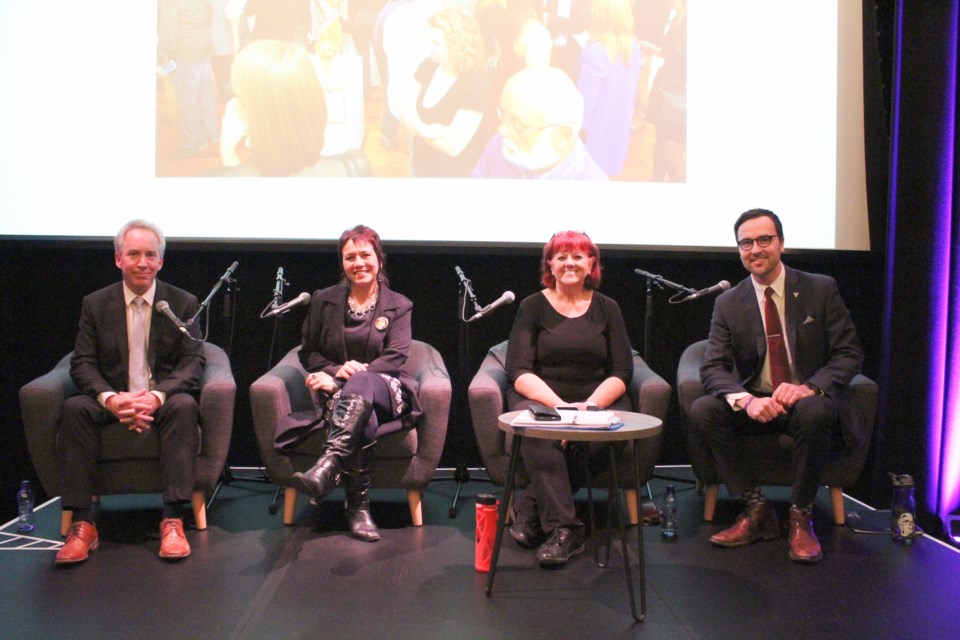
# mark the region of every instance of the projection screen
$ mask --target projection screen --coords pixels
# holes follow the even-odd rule
[[[0,222],[0,236],[11,238],[108,238],[127,219],[140,216],[157,222],[171,238],[244,243],[328,241],[352,224],[370,224],[389,242],[449,246],[541,245],[550,232],[566,228],[586,230],[597,243],[608,247],[673,249],[731,247],[733,218],[744,210],[759,206],[777,211],[789,229],[789,248],[869,250],[864,158],[861,3],[836,0],[798,4],[765,0],[689,0],[686,23],[686,174],[682,182],[644,179],[642,166],[631,178],[602,181],[394,177],[314,178],[214,178],[201,175],[166,177],[158,160],[162,120],[173,118],[160,102],[168,89],[158,71],[156,2],[123,0],[92,0],[88,2],[9,0],[0,11],[0,50],[6,61],[0,110],[0,162],[5,206]],[[379,119],[377,73],[374,67],[364,103],[366,123]],[[368,127],[362,144],[377,166],[379,135]],[[346,31],[344,55],[358,53]],[[631,146],[646,134],[633,132]]]

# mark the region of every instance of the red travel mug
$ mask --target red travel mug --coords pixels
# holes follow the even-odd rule
[[[477,495],[476,502],[475,565],[476,572],[489,572],[497,528],[499,502],[494,494],[483,493]]]

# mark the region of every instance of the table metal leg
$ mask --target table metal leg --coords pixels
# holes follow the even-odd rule
[[[627,535],[624,529],[622,518],[617,517],[617,527],[619,533],[626,580],[631,612],[635,620],[639,621],[643,620],[642,615],[638,617],[628,549]],[[619,483],[617,471],[617,462],[615,448],[611,445],[609,449],[610,453],[610,462],[611,486],[609,490],[612,495],[619,496]]]
[[[637,525],[638,551],[638,557],[640,588],[640,616],[636,617],[636,613],[634,610],[634,616],[637,621],[644,621],[646,610],[646,591],[645,568],[644,545],[644,528],[641,520]],[[633,439],[633,445],[635,478],[638,489],[641,485],[640,460],[640,445],[639,440]],[[631,604],[633,607],[633,597],[631,594]]]
[[[496,536],[487,583],[486,594],[489,598],[492,590],[506,521],[507,512],[512,496],[514,488],[514,479],[519,458],[521,435],[514,434],[512,440],[512,450],[508,473],[505,484],[503,498],[499,509]]]

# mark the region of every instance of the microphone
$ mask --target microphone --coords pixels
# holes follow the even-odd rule
[[[263,318],[267,318],[283,314],[287,312],[291,309],[301,305],[309,304],[311,300],[311,294],[304,292],[297,297],[271,310],[262,316]]]
[[[230,279],[234,271],[238,266],[238,261],[234,261],[226,271],[219,281],[226,281]]]
[[[466,309],[466,300],[468,297],[475,310],[479,312],[481,310],[474,292],[472,288],[470,279],[466,277],[460,266],[454,266],[462,287],[464,295],[460,308],[461,318],[465,317]]]
[[[687,297],[680,301],[680,303],[687,302],[697,299],[714,295],[730,289],[731,285],[729,281],[723,280],[710,287],[702,289],[691,294]]]
[[[186,325],[182,322],[172,310],[168,302],[166,301],[160,301],[156,303],[155,307],[157,311],[165,315],[178,329],[182,333],[186,336],[191,337]]]
[[[466,321],[468,322],[472,322],[481,318],[495,310],[502,305],[514,303],[515,297],[513,291],[505,291],[498,299],[483,308]]]

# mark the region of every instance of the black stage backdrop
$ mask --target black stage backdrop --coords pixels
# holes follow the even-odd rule
[[[0,273],[3,277],[2,350],[3,503],[11,515],[17,480],[35,478],[27,453],[17,399],[18,387],[48,370],[73,347],[82,296],[119,279],[110,242],[71,244],[23,241],[0,243]],[[414,300],[413,336],[438,348],[454,383],[454,402],[442,466],[480,464],[466,405],[466,385],[488,348],[508,337],[517,304],[502,308],[468,328],[469,363],[459,362],[460,331],[457,309],[459,280],[454,269],[458,265],[470,279],[482,305],[491,302],[509,288],[521,299],[539,289],[539,252],[535,250],[458,255],[387,246],[387,268],[392,287]],[[160,278],[190,291],[202,300],[233,260],[238,260],[235,322],[231,346],[228,318],[224,318],[224,288],[210,306],[210,341],[229,349],[238,391],[230,465],[257,466],[259,461],[248,400],[248,386],[268,368],[274,323],[257,317],[270,301],[278,266],[283,266],[288,283],[286,299],[335,282],[339,274],[335,246],[321,246],[302,249],[255,250],[221,245],[202,247],[174,241],[169,244]],[[644,351],[645,280],[632,271],[638,267],[698,290],[724,279],[736,282],[745,275],[735,250],[724,254],[601,254],[604,268],[602,291],[620,301],[635,349]],[[876,378],[882,292],[882,256],[876,252],[851,253],[827,252],[787,255],[790,266],[835,275],[853,315],[868,354],[867,373]],[[654,289],[648,362],[673,386],[680,354],[687,345],[706,337],[712,310],[712,299],[674,306],[667,302],[672,291]],[[305,308],[300,307],[279,321],[275,359],[298,343]],[[687,460],[679,428],[678,408],[673,406],[662,463],[683,463]],[[739,212],[717,212],[733,221]],[[462,370],[468,371],[467,382],[458,379]]]

